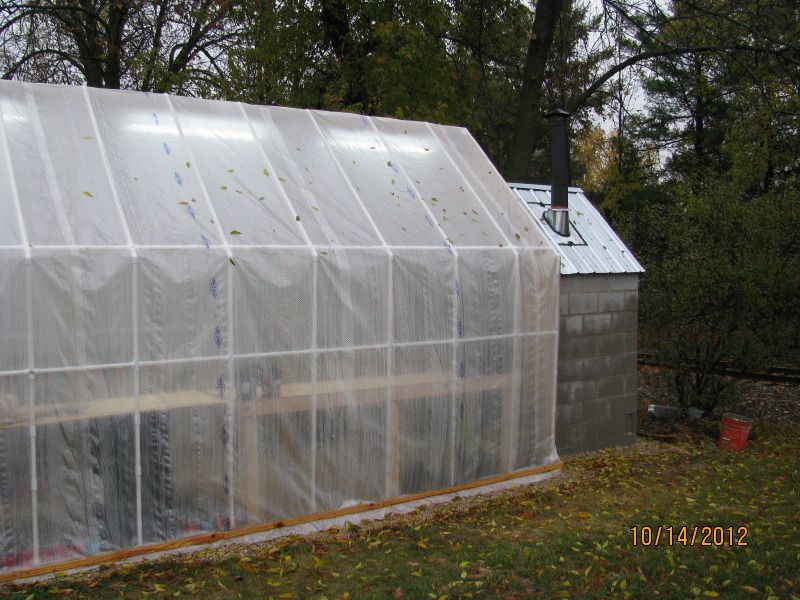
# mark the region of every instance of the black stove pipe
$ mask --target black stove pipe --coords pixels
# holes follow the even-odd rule
[[[569,236],[568,188],[570,184],[570,153],[567,129],[567,121],[571,114],[562,109],[556,109],[546,114],[549,124],[551,155],[551,208],[545,212],[545,219],[553,230],[561,236]]]

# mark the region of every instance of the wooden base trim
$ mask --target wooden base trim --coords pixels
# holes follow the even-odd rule
[[[229,530],[196,535],[160,543],[139,546],[8,572],[0,574],[0,582],[29,578],[56,572],[93,566],[143,555],[216,542],[292,526],[379,509],[399,504],[481,487],[524,477],[556,471],[562,468],[563,463],[559,461],[548,465],[530,468],[477,480],[466,483],[374,502],[360,504],[348,507],[320,512],[287,519],[241,527]]]

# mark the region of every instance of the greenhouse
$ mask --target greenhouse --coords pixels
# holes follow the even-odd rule
[[[560,262],[555,248],[465,129],[417,122],[141,93],[1,81],[0,92],[0,568],[9,571],[253,525],[444,488],[556,463],[554,424]]]

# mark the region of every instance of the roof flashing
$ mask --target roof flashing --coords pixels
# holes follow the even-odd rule
[[[565,236],[559,235],[551,226],[547,220],[550,209],[550,185],[509,183],[510,187],[517,196],[534,216],[542,231],[558,250],[561,257],[561,275],[578,274],[616,274],[641,273],[645,270],[621,239],[590,201],[581,188],[572,186],[568,187],[569,201],[568,213],[569,217],[569,235]]]

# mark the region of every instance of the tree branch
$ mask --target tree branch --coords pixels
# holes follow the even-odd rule
[[[627,68],[640,62],[654,58],[692,54],[698,54],[710,52],[741,51],[772,54],[780,56],[791,49],[785,48],[774,49],[755,46],[739,45],[718,46],[712,45],[710,46],[684,47],[665,48],[638,53],[615,65],[597,79],[580,95],[569,103],[567,111],[574,112],[580,108],[613,76]]]
[[[3,74],[2,79],[11,80],[18,70],[27,62],[39,55],[50,54],[58,56],[71,64],[78,69],[81,73],[85,75],[84,67],[68,53],[60,50],[47,48],[32,51],[21,58]]]

